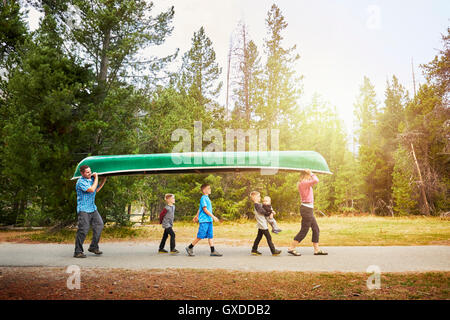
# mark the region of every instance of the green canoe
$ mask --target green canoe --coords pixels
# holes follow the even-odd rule
[[[79,169],[82,165],[87,165],[91,168],[92,172],[96,172],[102,176],[129,175],[143,174],[170,173],[192,173],[225,172],[256,171],[261,170],[261,174],[274,174],[278,171],[301,171],[307,169],[317,173],[322,173],[331,174],[326,161],[319,153],[312,151],[252,151],[248,152],[200,152],[178,153],[152,154],[119,155],[101,156],[93,156],[83,159],[78,165],[71,180],[81,177]]]

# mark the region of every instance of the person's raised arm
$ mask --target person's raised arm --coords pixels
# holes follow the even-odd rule
[[[107,179],[107,177],[104,177],[102,180],[101,184],[98,186],[96,192],[97,190],[97,192],[101,190],[105,183]]]
[[[298,187],[299,189],[301,184],[308,186],[312,186],[318,183],[319,181],[318,177],[313,173],[309,170],[305,170],[305,171],[311,178],[311,179],[304,181],[306,180],[300,181],[298,183]]]
[[[94,182],[91,187],[86,190],[86,191],[91,193],[96,191],[98,184],[98,176],[96,172],[93,173],[94,177]]]
[[[314,185],[318,183],[319,181],[318,177],[313,173],[311,175],[312,181],[311,185]]]

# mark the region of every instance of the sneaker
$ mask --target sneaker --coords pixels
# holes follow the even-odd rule
[[[215,251],[211,252],[210,256],[221,256],[223,255],[218,252],[219,251],[213,250]]]
[[[79,253],[74,253],[74,257],[77,258],[84,258],[88,257],[83,253],[81,252]]]
[[[103,252],[98,249],[90,249],[89,247],[88,251],[93,253],[97,255],[101,255],[102,253]]]
[[[195,256],[193,250],[193,248],[185,247],[187,248],[185,248],[188,255],[191,256]]]
[[[262,253],[256,250],[254,251],[253,249],[251,252],[252,255],[259,255],[257,256],[262,255]]]
[[[176,249],[174,249],[169,252],[172,254],[177,254],[180,252]]]
[[[281,250],[275,249],[273,253],[271,254],[274,256],[278,256],[281,252]]]
[[[160,249],[159,248],[158,253],[168,253],[168,251],[164,249]]]
[[[272,233],[278,234],[279,233],[283,230],[279,229],[275,229],[271,231],[273,232]]]

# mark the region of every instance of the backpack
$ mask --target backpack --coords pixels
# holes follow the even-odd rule
[[[162,208],[164,209],[160,212],[159,219],[160,224],[162,224],[164,216],[166,215],[167,211],[167,209],[166,208]]]

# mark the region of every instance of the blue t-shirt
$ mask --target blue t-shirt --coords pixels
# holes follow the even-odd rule
[[[203,195],[200,200],[200,208],[199,218],[198,216],[199,223],[208,222],[213,222],[213,221],[212,217],[208,215],[203,211],[203,207],[207,206],[206,207],[207,209],[211,214],[213,213],[212,208],[212,204],[210,198],[207,196],[209,195]]]

